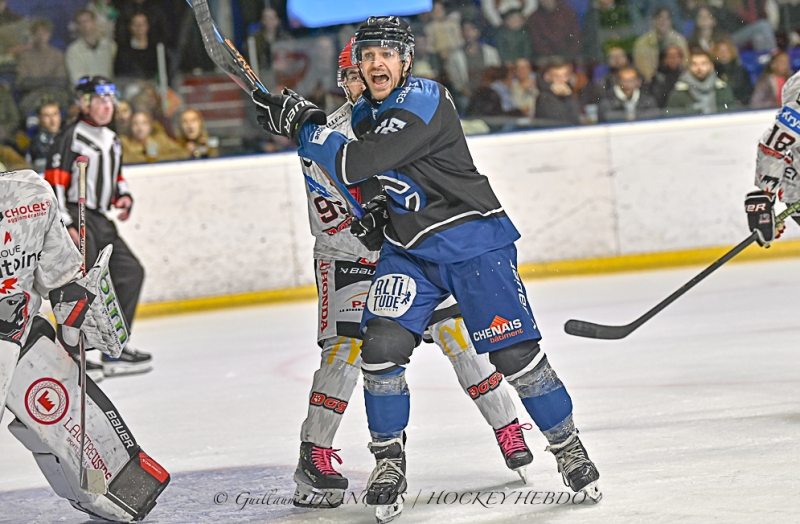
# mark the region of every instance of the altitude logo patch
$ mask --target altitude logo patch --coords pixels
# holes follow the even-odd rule
[[[397,318],[406,313],[410,308],[417,293],[417,286],[413,278],[402,274],[389,274],[376,279],[371,286],[367,301],[368,310],[378,316],[384,317]]]

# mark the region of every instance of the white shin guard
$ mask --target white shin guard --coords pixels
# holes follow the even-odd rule
[[[503,377],[490,362],[487,354],[479,355],[471,343],[468,331],[461,317],[447,319],[434,324],[429,327],[430,336],[452,363],[461,386],[472,399],[488,423],[495,429],[506,426],[517,418],[516,411],[507,387],[502,386]]]
[[[315,372],[309,399],[308,415],[301,427],[301,441],[310,442],[321,447],[330,448],[361,372],[360,340],[346,337],[336,337],[324,340],[320,368]]]
[[[75,508],[94,516],[113,521],[126,522],[142,520],[156,504],[156,500],[171,479],[167,471],[143,452],[114,406],[91,380],[87,380],[86,415],[84,461],[86,468],[102,470],[108,484],[108,493],[103,495],[88,493],[80,489],[80,400],[79,367],[65,351],[54,343],[47,328],[38,330],[34,326],[19,359],[7,398],[7,407],[16,417],[8,429],[33,453],[37,463],[56,494],[68,500]],[[54,338],[55,331],[47,324]]]

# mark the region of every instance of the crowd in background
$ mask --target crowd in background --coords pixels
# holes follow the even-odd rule
[[[413,75],[440,81],[451,91],[468,133],[581,124],[781,106],[781,86],[793,72],[794,45],[800,42],[800,4],[765,0],[444,0],[434,2],[432,11],[409,18],[417,39]],[[0,163],[9,170],[30,164],[42,170],[47,146],[64,122],[74,117],[72,86],[84,75],[105,75],[117,84],[120,99],[113,126],[121,138],[126,163],[211,157],[221,154],[283,150],[292,146],[282,139],[264,136],[253,122],[252,110],[244,92],[232,100],[192,104],[184,94],[199,90],[214,91],[198,80],[216,77],[229,84],[207,56],[191,10],[183,0],[91,0],[58,27],[45,17],[22,16],[11,11],[6,0],[0,0]],[[335,81],[337,53],[355,31],[355,25],[310,29],[298,27],[287,17],[285,0],[209,0],[215,20],[257,68],[265,84],[273,88],[292,87],[324,109],[332,110],[344,101]],[[54,31],[69,35],[63,41],[53,42]],[[229,119],[232,108],[237,108],[241,121]]]

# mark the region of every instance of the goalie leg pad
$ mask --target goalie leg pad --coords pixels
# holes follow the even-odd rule
[[[115,407],[91,380],[86,381],[86,435],[84,458],[86,467],[103,471],[110,490],[105,496],[87,493],[80,489],[80,387],[78,383],[79,367],[67,353],[46,336],[32,336],[23,349],[7,399],[7,407],[17,418],[8,428],[34,455],[41,470],[58,495],[69,500],[74,507],[91,515],[109,520],[124,522],[142,520],[153,509],[157,498],[169,482],[169,474],[142,451]]]
[[[310,442],[320,447],[330,448],[360,374],[360,355],[361,341],[357,338],[337,337],[324,340],[320,368],[315,372],[311,390],[307,417],[301,427],[301,441]]]
[[[478,355],[470,342],[469,333],[461,316],[442,320],[429,326],[428,331],[431,337],[452,364],[460,384],[476,405],[486,420],[495,430],[508,425],[517,418],[516,410],[507,388],[502,386],[503,377],[490,362],[487,354]]]

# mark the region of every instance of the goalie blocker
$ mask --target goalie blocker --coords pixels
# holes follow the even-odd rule
[[[103,495],[90,494],[80,489],[80,402],[75,392],[80,390],[78,382],[78,366],[64,349],[55,344],[56,331],[45,318],[36,316],[26,343],[21,350],[18,364],[10,386],[6,407],[17,417],[8,425],[12,434],[32,452],[39,467],[56,493],[69,501],[73,507],[95,517],[118,522],[130,522],[143,520],[156,504],[156,500],[171,480],[169,473],[143,451],[115,407],[92,380],[87,379],[86,436],[84,451],[85,466],[103,471],[108,487],[108,493]]]

